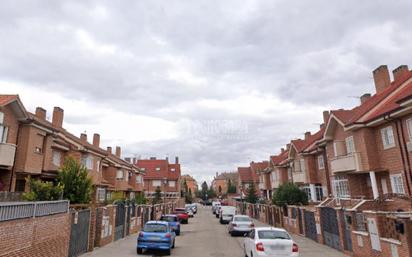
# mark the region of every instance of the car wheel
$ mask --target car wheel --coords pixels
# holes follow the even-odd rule
[[[166,255],[169,256],[171,255],[171,249],[167,249],[166,251]]]
[[[233,238],[234,237],[234,233],[232,232],[230,232],[230,234]]]
[[[137,254],[142,254],[143,253],[143,249],[141,248],[137,248]]]

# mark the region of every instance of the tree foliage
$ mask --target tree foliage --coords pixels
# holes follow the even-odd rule
[[[153,196],[152,203],[155,204],[160,203],[162,198],[161,193],[161,189],[158,185],[155,191],[154,198]]]
[[[248,188],[247,189],[246,197],[245,201],[253,204],[257,202],[258,200],[258,198],[256,190],[254,183],[250,183]]]
[[[230,179],[228,181],[228,185],[227,192],[228,194],[232,194],[236,193],[237,190],[235,185],[233,184],[232,183]]]
[[[86,204],[90,202],[93,189],[92,183],[92,179],[88,176],[88,172],[86,168],[73,158],[69,157],[70,158],[66,158],[62,167],[59,171],[57,178],[58,183],[64,186],[63,193],[63,198],[70,200],[70,203],[77,204]]]
[[[57,200],[61,199],[63,190],[63,185],[59,184],[55,185],[51,182],[43,182],[39,180],[31,179],[26,179],[26,181],[29,185],[30,189],[30,191],[23,194],[23,199],[27,201],[50,201]]]
[[[298,186],[295,184],[291,183],[287,183],[282,185],[274,192],[272,200],[273,204],[280,206],[293,205],[306,205],[308,204],[308,200],[307,195],[304,191],[300,190]]]
[[[144,193],[138,193],[135,198],[135,203],[139,205],[140,204],[146,204],[148,201],[148,199],[146,198]]]

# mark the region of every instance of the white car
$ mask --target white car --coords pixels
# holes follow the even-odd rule
[[[267,227],[261,227],[252,229],[250,233],[245,237],[244,242],[244,246],[245,256],[250,257],[264,256],[265,257],[295,257],[299,255],[298,245],[294,242],[292,238],[287,232],[287,231],[281,228]]]

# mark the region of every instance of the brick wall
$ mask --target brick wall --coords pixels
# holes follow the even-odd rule
[[[70,234],[70,223],[69,214],[65,213],[66,214],[61,214],[36,218],[24,219],[10,221],[0,222],[0,257],[45,257],[64,257],[68,255],[68,249]]]

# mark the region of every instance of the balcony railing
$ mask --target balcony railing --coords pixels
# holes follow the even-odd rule
[[[27,218],[31,218],[44,216],[68,212],[69,208],[69,201],[65,200],[60,201],[56,201],[34,202],[8,202],[0,203],[0,222],[2,221],[18,219]]]
[[[4,166],[9,167],[13,166],[16,148],[16,145],[12,144],[2,143],[0,143],[0,166]]]
[[[357,153],[351,153],[346,155],[335,157],[335,158],[331,160],[331,169],[332,173],[350,171],[359,171],[361,170],[360,165],[360,153],[355,152]]]

